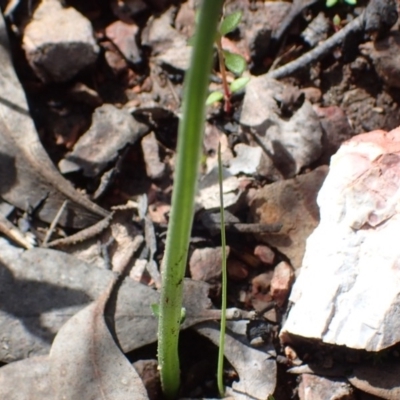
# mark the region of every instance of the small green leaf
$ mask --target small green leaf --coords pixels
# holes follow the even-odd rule
[[[230,85],[230,89],[232,93],[239,91],[245,87],[250,80],[250,77],[241,77],[239,78],[234,80]]]
[[[230,14],[223,19],[219,28],[219,32],[221,36],[224,36],[231,32],[237,28],[241,20],[242,16],[242,12],[238,11],[231,14]]]
[[[208,106],[213,104],[213,103],[221,101],[223,98],[223,93],[219,91],[215,91],[210,93],[206,100],[206,105]]]
[[[224,54],[225,64],[228,69],[237,75],[241,75],[244,71],[245,70],[247,65],[246,61],[241,55],[227,51],[224,51]]]
[[[186,308],[182,307],[181,310],[181,318],[180,323],[183,324],[184,320],[185,322],[186,316]]]
[[[339,27],[340,27],[341,21],[341,19],[339,15],[337,13],[333,18],[333,22],[334,26]]]
[[[152,306],[151,307],[153,315],[157,317],[158,319],[159,315],[159,304],[155,303],[150,305]]]
[[[350,5],[356,5],[357,4],[357,0],[345,0],[346,3]]]
[[[337,0],[326,0],[326,7],[328,7],[328,8],[333,6],[339,1]]]

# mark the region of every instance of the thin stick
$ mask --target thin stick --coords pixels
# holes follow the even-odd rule
[[[30,241],[30,238],[22,232],[13,224],[2,214],[0,212],[0,232],[2,233],[15,242],[19,245],[27,249],[32,249],[35,243],[34,236]]]
[[[231,94],[229,86],[227,80],[227,74],[226,70],[225,63],[221,41],[221,40],[220,36],[216,41],[219,64],[222,79],[225,105],[224,103],[224,111],[228,113],[230,113],[231,109]]]
[[[223,187],[223,175],[222,170],[221,149],[221,145],[219,142],[218,151],[218,160],[219,182],[220,207],[221,221],[221,235],[222,257],[222,294],[221,311],[220,334],[217,374],[218,389],[221,397],[224,397],[225,390],[223,380],[224,354],[225,341],[226,323],[227,295],[227,272],[226,249],[225,221],[224,216]]]
[[[288,76],[292,74],[314,62],[326,54],[330,52],[333,48],[341,43],[349,33],[353,32],[362,31],[364,24],[364,18],[365,12],[362,12],[359,16],[350,22],[342,29],[330,37],[315,48],[293,61],[265,74],[266,77],[278,79]]]
[[[68,200],[65,200],[59,209],[52,222],[51,223],[49,228],[43,241],[43,242],[42,246],[46,246],[48,243],[53,233],[55,228],[59,221],[68,203]]]
[[[67,246],[76,244],[92,238],[98,235],[104,231],[110,224],[111,220],[113,216],[113,212],[109,216],[101,220],[95,224],[72,235],[65,238],[55,240],[42,246],[43,247],[53,248]]]

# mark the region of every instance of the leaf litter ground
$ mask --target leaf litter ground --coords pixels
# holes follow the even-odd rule
[[[100,49],[95,65],[62,83],[40,74],[37,68],[47,68],[47,60],[36,60],[39,67],[31,68],[23,56],[24,26],[46,2],[40,2],[30,9],[22,2],[9,2],[0,29],[2,74],[0,78],[1,172],[2,215],[0,229],[11,241],[30,250],[23,250],[1,239],[1,361],[8,364],[0,369],[1,398],[115,398],[148,398],[142,382],[128,360],[137,360],[142,351],[146,358],[155,358],[156,322],[149,305],[157,302],[160,269],[169,209],[177,125],[182,91],[183,69],[187,66],[190,47],[185,44],[193,29],[194,1],[172,4],[168,1],[89,3],[76,0],[68,3],[89,21]],[[321,14],[329,21],[334,13],[315,1],[273,2],[229,2],[225,12],[243,11],[243,22],[225,41],[226,49],[243,55],[248,61],[252,76],[246,94],[233,97],[233,115],[226,115],[217,104],[209,110],[205,139],[201,181],[191,247],[197,258],[189,261],[188,276],[213,277],[207,282],[187,280],[184,304],[188,311],[183,328],[191,328],[217,345],[218,329],[214,321],[219,318],[218,212],[215,174],[217,145],[221,141],[225,171],[225,203],[228,209],[229,299],[232,317],[226,350],[228,393],[234,398],[264,398],[273,391],[277,399],[306,398],[287,369],[305,358],[323,376],[351,358],[344,352],[306,344],[282,348],[276,337],[285,314],[291,282],[280,279],[277,271],[299,270],[306,238],[319,221],[314,199],[325,174],[324,167],[343,141],[358,133],[378,128],[389,130],[399,125],[397,82],[387,76],[380,47],[374,47],[369,39],[356,36],[327,55],[279,82],[264,80],[268,67],[288,63],[312,46],[308,36],[299,34],[310,22],[299,16],[306,7],[311,17]],[[204,339],[191,335],[182,350],[184,396],[192,398],[213,396],[212,350],[191,360],[189,349]],[[379,40],[386,40],[390,19],[376,0],[376,9],[385,16],[381,25],[366,24]],[[351,13],[355,20],[361,12],[343,4],[335,10],[345,21]],[[250,332],[247,322],[256,310],[261,329]],[[220,89],[220,74],[214,70],[209,90]],[[59,250],[41,248],[52,223],[50,244]],[[330,23],[315,44],[333,34]],[[23,89],[14,70],[7,36],[11,42],[12,55]],[[123,279],[116,273],[126,266],[129,276]],[[358,362],[363,363],[364,354],[357,353]],[[358,51],[358,43],[369,43]],[[150,398],[158,398],[157,388]]]

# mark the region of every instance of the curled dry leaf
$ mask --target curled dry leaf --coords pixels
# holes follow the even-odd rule
[[[117,279],[114,274],[108,287],[98,299],[71,318],[61,329],[54,340],[49,357],[37,357],[12,364],[0,370],[0,381],[2,385],[0,389],[0,397],[10,399],[52,399],[56,398],[71,399],[103,399],[124,400],[129,397],[141,400],[148,399],[146,390],[137,372],[122,353],[114,341],[106,325],[104,318],[104,310]],[[23,386],[18,385],[20,380],[26,381]],[[44,386],[47,390],[43,393]]]
[[[255,348],[250,346],[246,336],[227,330],[225,338],[225,356],[236,370],[240,378],[238,382],[234,382],[231,388],[227,388],[227,394],[238,400],[253,399],[264,400],[275,391],[277,369],[276,363],[267,352],[268,348]],[[215,322],[209,321],[193,326],[197,332],[211,340],[215,345],[219,346],[219,327]],[[237,324],[244,325],[241,320]]]
[[[52,341],[63,324],[88,304],[99,297],[113,276],[113,272],[93,267],[74,257],[59,251],[37,248],[26,251],[12,246],[4,239],[0,239],[0,273],[2,278],[0,282],[0,329],[2,333],[0,351],[0,361],[9,362],[34,356],[48,354]],[[156,341],[157,321],[151,310],[151,304],[158,303],[159,299],[158,292],[144,285],[126,278],[111,302],[116,314],[106,315],[115,319],[115,331],[122,350],[127,352]],[[211,309],[211,302],[208,296],[209,287],[206,283],[187,280],[184,286],[184,304],[187,314],[182,330],[201,321],[219,318],[220,311]]]
[[[0,13],[0,61],[2,68],[2,72],[0,76],[0,174],[0,194],[5,200],[19,208],[26,211],[32,207],[41,206],[36,215],[44,221],[51,222],[65,200],[69,200],[66,211],[59,221],[60,225],[73,227],[78,229],[86,227],[107,216],[108,212],[90,201],[75,190],[72,185],[61,176],[47,155],[41,144],[28,110],[28,106],[23,90],[12,65],[5,22]]]

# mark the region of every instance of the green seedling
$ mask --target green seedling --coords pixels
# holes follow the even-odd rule
[[[335,27],[335,31],[339,30],[340,28],[341,23],[341,19],[339,15],[337,13],[333,18],[332,23],[333,21],[333,26]]]
[[[248,82],[250,78],[246,77],[241,77],[247,66],[246,60],[241,55],[227,51],[222,48],[221,38],[226,35],[234,31],[238,26],[242,17],[242,12],[235,12],[222,19],[216,37],[215,42],[217,50],[219,66],[222,79],[223,91],[215,91],[210,93],[206,101],[207,106],[219,101],[224,100],[224,109],[228,114],[231,110],[231,94],[244,88]],[[235,79],[229,86],[227,79],[227,69],[240,78]]]
[[[326,0],[326,7],[330,8],[331,7],[332,7],[340,2],[344,2],[350,5],[355,5],[357,4],[357,0]]]
[[[178,341],[182,316],[183,282],[186,267],[190,236],[193,221],[195,200],[200,163],[205,120],[206,100],[212,63],[214,41],[223,4],[223,0],[203,0],[200,9],[199,17],[193,44],[190,66],[185,76],[182,110],[182,117],[179,123],[178,134],[177,155],[171,206],[170,220],[168,228],[162,271],[162,283],[158,316],[158,359],[161,381],[164,394],[167,399],[173,399],[177,396],[180,384],[180,369],[178,353]]]
[[[151,304],[151,307],[153,315],[158,318],[160,313],[159,308],[160,310],[159,304]],[[180,323],[183,324],[186,318],[186,310],[183,306],[181,309],[181,318]]]
[[[222,258],[222,290],[221,313],[220,332],[220,336],[217,371],[217,379],[218,389],[221,397],[224,397],[225,390],[223,380],[223,367],[225,342],[226,320],[227,296],[227,272],[226,249],[225,221],[224,216],[223,187],[223,178],[221,154],[221,146],[219,143],[218,150],[218,170],[220,203],[221,225],[221,236]]]

